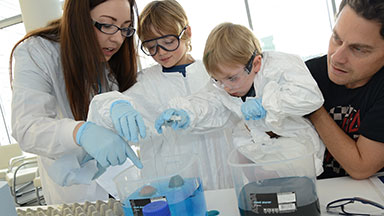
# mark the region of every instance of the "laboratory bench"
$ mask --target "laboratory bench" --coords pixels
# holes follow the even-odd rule
[[[369,179],[361,180],[355,180],[349,177],[340,177],[338,178],[333,178],[329,179],[317,180],[317,191],[320,204],[321,214],[322,216],[333,215],[326,212],[326,205],[330,202],[342,198],[361,197],[384,205],[384,183],[378,184],[374,184],[376,176]],[[220,211],[220,216],[238,216],[240,215],[238,210],[235,189],[224,189],[222,190],[205,191],[205,196],[208,210],[212,210],[214,209]],[[351,210],[355,208],[361,208],[367,209],[368,213],[377,213],[377,209],[357,204],[357,205],[352,206]],[[379,215],[384,215],[383,209],[380,213]],[[362,209],[355,209],[360,210]]]
[[[319,180],[316,181],[317,192],[320,204],[321,214],[322,216],[333,215],[326,212],[326,205],[330,202],[342,198],[361,197],[378,203],[384,205],[384,182],[377,181],[377,177],[371,177],[370,179],[360,180],[355,180],[349,177],[342,177],[338,178],[335,178]],[[207,206],[207,210],[217,210],[220,212],[220,216],[239,216],[240,214],[238,210],[237,203],[236,194],[234,189],[223,189],[219,190],[204,191]],[[382,211],[362,205],[353,205],[351,210],[358,210],[362,208],[368,212],[366,213],[374,213],[378,215],[384,215]],[[30,208],[36,208],[40,206],[28,207]],[[26,209],[27,207],[24,207],[20,209]],[[43,207],[47,209],[47,206]],[[383,173],[379,175],[384,175]]]

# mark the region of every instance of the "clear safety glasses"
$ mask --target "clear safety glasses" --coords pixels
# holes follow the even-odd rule
[[[241,87],[246,78],[250,73],[252,69],[253,65],[253,62],[257,54],[257,51],[254,51],[251,57],[245,66],[243,71],[240,72],[232,76],[222,80],[219,80],[212,78],[213,83],[217,86],[221,88],[237,89],[237,88]]]
[[[113,24],[100,23],[96,21],[93,21],[95,27],[100,31],[106,34],[111,35],[115,34],[116,32],[120,30],[123,37],[130,37],[134,34],[136,30],[131,26],[125,28],[121,28]]]
[[[358,197],[355,197],[351,198],[345,198],[336,200],[331,202],[327,204],[326,209],[328,213],[330,213],[338,215],[353,215],[358,216],[356,215],[363,216],[369,216],[373,214],[363,213],[361,213],[365,211],[357,212],[351,212],[345,207],[349,204],[353,204],[355,202],[359,202],[359,203],[368,205],[384,210],[384,206],[380,204],[363,198]],[[359,206],[359,211],[361,208],[361,206]]]
[[[156,38],[148,40],[143,41],[141,45],[141,49],[145,54],[149,56],[153,56],[157,54],[158,50],[158,46],[164,50],[169,52],[174,51],[179,47],[180,43],[180,39],[183,35],[185,31],[187,28],[187,26],[185,26],[179,35],[166,35]]]

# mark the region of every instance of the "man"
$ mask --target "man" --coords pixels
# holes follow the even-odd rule
[[[329,44],[328,55],[307,61],[307,65],[322,91],[325,101],[323,107],[313,113],[309,117],[327,148],[324,160],[324,173],[318,178],[325,178],[349,175],[353,178],[358,179],[368,178],[384,167],[384,25],[384,0],[342,0],[338,16]]]

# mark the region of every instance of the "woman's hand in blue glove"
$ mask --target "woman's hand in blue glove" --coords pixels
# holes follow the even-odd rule
[[[185,110],[180,109],[178,110],[172,108],[166,110],[162,112],[155,122],[155,128],[160,135],[162,132],[162,126],[171,126],[174,130],[183,129],[187,128],[189,126],[190,120],[189,116]]]
[[[76,134],[76,141],[79,145],[83,147],[86,152],[98,162],[101,166],[105,168],[109,166],[122,165],[128,157],[138,168],[142,168],[143,166],[139,159],[131,148],[125,140],[117,134],[112,131],[101,126],[99,126],[91,122],[85,122],[78,130]]]
[[[138,142],[138,132],[143,139],[146,135],[146,128],[142,117],[140,113],[133,108],[131,104],[127,101],[123,100],[113,102],[110,109],[110,113],[113,124],[119,135],[126,138],[129,141]]]
[[[93,180],[94,180],[101,176],[106,170],[106,168],[102,167],[98,161],[96,164],[98,170],[94,175],[92,179]],[[81,167],[87,162],[94,159],[93,157],[88,154],[86,154],[84,158],[83,157],[83,161],[80,164]]]
[[[246,121],[247,120],[251,119],[253,120],[257,120],[265,118],[266,114],[266,110],[263,107],[261,98],[257,98],[255,99],[250,99],[243,103],[241,107],[241,110]]]

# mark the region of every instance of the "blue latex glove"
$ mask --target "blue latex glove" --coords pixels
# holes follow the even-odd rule
[[[241,110],[246,121],[247,120],[251,120],[249,119],[257,120],[265,118],[266,114],[266,110],[263,107],[261,98],[257,98],[255,99],[250,99],[243,103],[241,107]]]
[[[60,158],[55,159],[47,168],[47,172],[51,179],[56,183],[61,186],[68,186],[82,184],[89,184],[95,179],[104,173],[106,169],[101,166],[95,159],[86,152],[81,160],[81,155],[77,155],[72,153],[62,155]]]
[[[96,179],[103,174],[106,170],[106,168],[105,168],[100,165],[101,164],[97,162],[97,169],[98,169],[97,173],[93,176],[92,180],[95,180]],[[88,154],[86,154],[83,160],[80,164],[81,166],[87,162],[94,159],[93,157]]]
[[[92,179],[93,180],[97,179],[99,177],[106,171],[106,168],[102,167],[100,163],[97,162],[97,165],[98,171],[94,176]]]
[[[79,129],[76,135],[76,140],[79,145],[83,147],[85,151],[99,163],[101,167],[105,168],[109,166],[122,165],[126,160],[128,157],[138,168],[142,168],[143,166],[139,159],[129,145],[117,134],[110,130],[103,127],[97,125],[91,122],[85,122]]]
[[[111,118],[115,128],[120,136],[125,137],[129,141],[138,142],[138,132],[143,139],[146,135],[146,128],[142,117],[139,112],[135,110],[129,102],[124,100],[119,100],[114,102],[111,106],[110,111]]]
[[[155,128],[160,135],[162,132],[162,126],[171,126],[174,130],[183,129],[187,128],[189,126],[190,120],[189,116],[186,111],[181,109],[177,110],[172,108],[166,110],[162,112],[155,122]]]

